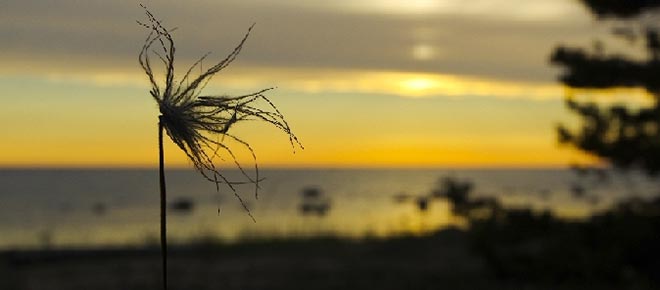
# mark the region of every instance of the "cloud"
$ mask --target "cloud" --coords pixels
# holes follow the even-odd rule
[[[256,21],[257,26],[234,66],[269,68],[293,71],[358,71],[407,72],[428,75],[435,74],[439,78],[454,76],[467,79],[484,79],[506,83],[548,83],[554,81],[556,73],[547,63],[548,56],[558,41],[578,42],[594,31],[585,12],[583,21],[574,16],[581,7],[568,0],[501,0],[497,1],[417,0],[412,2],[383,0],[341,1],[313,1],[289,0],[276,2],[260,0],[231,1],[220,5],[217,1],[197,0],[183,3],[175,1],[144,1],[168,27],[176,27],[175,36],[180,63],[189,63],[209,50],[213,51],[212,59],[220,59],[234,47],[249,25]],[[58,2],[5,0],[0,8],[0,60],[3,64],[0,74],[56,74],[93,72],[99,74],[140,72],[136,59],[147,32],[136,24],[135,20],[144,18],[142,9],[133,1],[83,1],[63,0]],[[426,7],[428,14],[406,17],[385,11],[397,7],[406,2],[413,7]],[[565,13],[573,16],[553,21],[535,21],[554,18]]]
[[[296,0],[283,0],[276,2],[281,6],[298,9],[315,10],[334,10],[345,13],[376,14],[385,14],[401,16],[410,15],[414,16],[427,15],[435,16],[440,15],[467,15],[484,17],[529,20],[538,21],[557,20],[561,21],[574,20],[573,16],[581,16],[585,9],[573,0],[473,0],[469,1],[459,0],[409,0],[405,1],[397,0],[336,0],[332,1]],[[267,5],[272,4],[272,0],[241,0],[254,5]]]
[[[410,72],[386,71],[366,71],[362,70],[346,71],[315,71],[311,70],[297,71],[264,71],[261,75],[258,70],[252,70],[249,75],[238,73],[232,75],[225,83],[241,83],[241,78],[244,83],[258,80],[259,83],[265,83],[269,80],[279,77],[278,87],[288,90],[312,93],[351,93],[392,95],[409,98],[448,97],[489,97],[509,99],[527,99],[544,100],[555,99],[562,96],[561,87],[552,83],[542,83],[503,81],[488,79],[453,75]]]
[[[336,70],[301,68],[292,69],[256,67],[231,68],[231,72],[221,75],[211,83],[205,92],[210,94],[219,93],[240,94],[276,85],[278,89],[288,92],[311,94],[366,94],[398,96],[405,98],[460,97],[489,97],[505,99],[520,99],[549,100],[558,98],[563,96],[561,87],[555,83],[515,82],[445,74],[391,71],[347,70]],[[127,87],[148,87],[147,78],[140,72],[128,73],[106,72],[100,71],[91,73],[86,72],[53,73],[44,75],[44,79],[53,83],[85,84],[102,87],[122,86]]]

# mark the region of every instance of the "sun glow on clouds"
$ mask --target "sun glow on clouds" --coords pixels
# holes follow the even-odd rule
[[[364,2],[365,9],[367,7],[375,8],[387,12],[405,14],[425,14],[435,10],[436,11],[444,5],[446,1],[430,0],[409,0],[405,1],[387,0],[369,0]]]
[[[594,101],[602,104],[627,103],[648,106],[653,99],[645,90],[637,88],[620,88],[604,90],[569,90],[556,83],[540,83],[502,80],[446,74],[411,72],[361,70],[331,70],[239,67],[208,85],[211,92],[216,91],[236,93],[242,93],[276,84],[278,89],[290,92],[318,94],[328,93],[393,95],[405,98],[423,98],[446,97],[457,98],[468,97],[479,97],[505,99],[522,99],[542,101],[562,98],[568,96],[581,101]],[[143,87],[149,85],[142,74],[114,72],[78,73],[72,72],[65,74],[49,74],[42,76],[50,82],[63,83],[90,84],[101,87],[125,86],[130,87]]]
[[[534,132],[553,128],[538,120],[553,103],[515,102],[488,100],[487,104],[494,105],[481,113],[472,110],[476,100],[448,99],[441,96],[463,97],[468,92],[483,92],[484,96],[508,97],[517,84],[457,76],[404,72],[366,71],[337,71],[298,69],[273,69],[237,67],[207,88],[209,93],[245,93],[277,83],[278,88],[273,94],[274,99],[286,115],[307,149],[292,156],[281,152],[290,152],[285,138],[276,132],[254,128],[239,128],[242,137],[255,145],[260,164],[266,166],[396,167],[473,166],[537,166],[566,164],[566,155],[555,148],[554,138],[543,134],[525,137],[530,132],[523,127],[535,127]],[[14,91],[31,97],[13,99],[9,104],[9,113],[0,114],[0,118],[9,121],[24,118],[21,104],[48,94],[38,106],[32,105],[30,122],[22,122],[9,131],[0,155],[1,164],[16,166],[153,166],[155,151],[153,144],[156,109],[150,101],[144,76],[136,73],[132,75],[111,74],[59,75],[34,81],[37,85],[14,85]],[[171,165],[190,167],[187,158],[169,142],[166,148]],[[525,103],[524,113],[517,107],[505,110],[501,107],[517,103]],[[513,115],[523,129],[507,127]],[[400,98],[382,97],[377,106],[370,106],[379,95],[401,96]],[[555,99],[564,95],[561,88],[549,88],[556,91]],[[24,134],[38,127],[43,132],[39,134]],[[539,114],[525,114],[540,107]],[[34,92],[25,92],[25,87],[35,87]],[[50,110],[58,105],[68,109]],[[67,128],[65,136],[59,128]],[[519,93],[520,97],[530,95]]]
[[[513,98],[534,99],[538,100],[558,98],[562,96],[562,90],[558,85],[552,84],[516,82],[454,75],[413,72],[381,71],[353,71],[308,71],[304,73],[296,71],[282,72],[283,79],[277,82],[283,88],[311,93],[331,92],[340,93],[358,93],[396,95],[402,97],[418,98],[423,97],[472,97],[476,96],[485,97],[504,98],[509,99]],[[242,75],[236,74],[236,80],[240,79]],[[273,76],[263,76],[272,79]]]
[[[432,80],[425,78],[410,78],[412,79],[405,80],[401,82],[402,87],[413,92],[422,92],[426,90],[428,90],[436,86],[436,85],[433,80]]]
[[[538,83],[509,81],[456,75],[412,72],[360,70],[326,70],[304,69],[256,68],[235,68],[231,74],[227,74],[211,83],[209,89],[242,91],[265,87],[271,84],[277,84],[278,89],[303,93],[350,93],[394,95],[407,98],[446,97],[488,97],[508,99],[525,99],[544,100],[560,98],[565,94],[559,85],[552,83]],[[103,87],[112,86],[147,86],[147,81],[141,74],[101,73],[89,73],[85,74],[71,73],[72,74],[48,75],[44,76],[49,80],[55,82],[65,82],[88,83]]]
[[[239,93],[266,87],[270,84],[278,84],[277,88],[291,92],[320,94],[325,93],[346,93],[394,95],[405,98],[460,97],[480,97],[506,99],[524,99],[541,101],[561,98],[568,96],[579,101],[589,101],[604,104],[625,103],[646,106],[650,105],[654,99],[646,90],[638,88],[617,88],[605,90],[571,89],[563,88],[560,84],[549,83],[518,82],[456,75],[413,72],[357,70],[329,70],[262,68],[245,67],[236,69],[231,73],[213,81],[208,87],[214,91],[223,91],[228,89]],[[149,85],[142,74],[114,72],[78,73],[73,72],[65,74],[48,74],[42,77],[51,82],[61,83],[90,84],[101,87],[125,86],[130,87],[143,87]]]
[[[543,20],[562,19],[583,13],[582,8],[571,0],[476,0],[465,1],[461,0],[409,0],[405,1],[397,0],[347,0],[343,1],[333,1],[333,6],[340,8],[347,8],[353,11],[368,13],[380,13],[410,15],[435,15],[439,14],[470,15],[500,18],[513,18],[528,20]]]

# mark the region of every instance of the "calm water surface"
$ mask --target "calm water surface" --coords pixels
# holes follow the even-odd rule
[[[580,179],[573,171],[560,169],[534,170],[494,169],[476,170],[384,170],[263,170],[261,175],[266,177],[259,192],[259,198],[255,199],[253,188],[249,186],[239,187],[238,191],[249,207],[256,223],[247,214],[229,189],[221,187],[218,194],[214,185],[190,170],[167,170],[168,197],[170,201],[182,198],[193,202],[193,210],[186,212],[169,212],[170,240],[182,242],[207,238],[235,241],[244,238],[267,236],[313,235],[328,233],[349,237],[383,236],[430,231],[460,222],[450,215],[448,205],[441,200],[433,201],[426,212],[419,211],[414,202],[396,203],[393,196],[403,194],[422,197],[436,187],[440,178],[446,176],[472,181],[475,186],[474,194],[495,196],[510,206],[531,206],[538,209],[548,209],[565,216],[580,216],[607,206],[615,199],[633,195],[646,195],[652,193],[655,186],[641,175],[616,176],[612,174],[609,179]],[[99,169],[89,170],[55,169],[34,170],[20,169],[0,169],[0,248],[59,246],[88,246],[157,243],[159,225],[158,176],[156,170],[138,169]],[[309,187],[318,188],[329,202],[331,207],[324,216],[301,215],[302,191]],[[571,191],[578,182],[587,189],[588,198],[575,199]]]

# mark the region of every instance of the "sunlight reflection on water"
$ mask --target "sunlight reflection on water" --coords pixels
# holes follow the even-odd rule
[[[506,204],[531,206],[540,210],[549,209],[566,216],[580,216],[607,206],[613,199],[632,194],[643,194],[652,187],[638,176],[631,180],[613,179],[606,185],[598,185],[588,189],[601,197],[599,203],[577,201],[571,197],[571,187],[578,179],[571,171],[558,169],[546,170],[384,170],[264,170],[261,175],[267,178],[262,184],[258,201],[253,197],[253,187],[239,188],[257,222],[251,220],[228,189],[221,187],[221,193],[217,193],[213,184],[206,182],[191,170],[173,170],[167,172],[169,201],[178,200],[192,201],[191,211],[170,211],[168,223],[171,241],[180,242],[208,239],[231,241],[249,238],[328,234],[360,238],[366,236],[386,236],[415,233],[419,234],[459,223],[450,213],[448,204],[441,200],[431,200],[427,210],[422,213],[414,202],[396,203],[394,197],[400,195],[418,197],[429,194],[442,176],[450,176],[474,182],[476,188],[474,194],[496,196]],[[0,170],[0,248],[52,246],[82,246],[156,243],[159,229],[157,174],[156,170],[64,170],[8,170]],[[325,216],[301,216],[302,190],[310,187],[319,188],[327,197],[331,205]]]

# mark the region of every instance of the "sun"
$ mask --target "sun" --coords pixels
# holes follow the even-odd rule
[[[402,1],[412,10],[419,11],[427,11],[430,9],[434,9],[438,8],[441,1],[435,0],[410,0],[406,1]]]
[[[409,0],[405,1],[395,0],[369,0],[367,6],[381,10],[388,13],[399,14],[427,14],[433,11],[437,11],[445,4],[446,0]]]
[[[412,47],[412,54],[411,52],[413,59],[414,59],[418,61],[424,61],[433,59],[435,56],[436,52],[434,47],[428,44],[422,43],[418,44],[417,44]]]
[[[419,77],[420,78],[413,78],[402,81],[401,84],[402,89],[410,94],[410,93],[414,94],[418,94],[430,89],[436,86],[436,82],[431,79]]]

